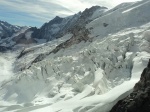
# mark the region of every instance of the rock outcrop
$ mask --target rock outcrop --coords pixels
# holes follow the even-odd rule
[[[124,99],[119,101],[112,109],[110,112],[150,112],[150,59],[149,62],[147,66],[144,70],[142,74],[141,75],[140,81],[136,84],[132,93]]]
[[[29,44],[36,43],[36,40],[33,38],[31,38],[31,34],[36,30],[36,27],[33,27],[29,28],[23,32],[16,36],[13,37],[15,38],[11,39],[15,42],[17,43],[15,44]]]

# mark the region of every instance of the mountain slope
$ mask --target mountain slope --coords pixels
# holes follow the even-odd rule
[[[115,33],[125,28],[138,27],[149,22],[150,20],[150,14],[148,12],[150,4],[150,1],[139,1],[141,2],[137,2],[133,3],[127,5],[129,6],[125,7],[117,8],[117,11],[116,8],[115,8],[110,11],[106,12],[107,14],[96,20],[87,25],[87,28],[92,29],[92,35],[90,36],[94,36],[103,37],[113,33]],[[104,24],[108,24],[106,28],[104,25]],[[94,26],[94,30],[93,28]]]
[[[20,27],[20,29],[18,30],[16,29],[15,28],[13,29],[10,28],[15,26],[8,24],[11,25],[7,28],[9,28],[13,31],[7,31],[6,35],[4,31],[2,34],[2,36],[5,34],[5,39],[1,41],[0,44],[5,46],[10,47],[17,48],[18,46],[21,47],[25,47],[30,46],[35,43],[43,43],[47,41],[51,41],[51,40],[59,38],[70,32],[71,33],[78,32],[76,31],[82,29],[83,26],[84,28],[86,24],[91,21],[103,14],[107,9],[106,7],[94,6],[82,12],[80,12],[77,14],[64,18],[57,16],[53,19],[47,23],[46,23],[40,28],[39,29],[34,27],[29,28],[27,27]],[[14,30],[14,29],[17,30],[15,32]],[[8,38],[6,38],[6,37],[10,37]],[[12,33],[9,33],[10,32]],[[12,35],[13,34],[15,35]]]
[[[0,21],[0,39],[4,39],[11,36],[15,33],[21,29],[21,27],[12,25],[6,22],[2,21]]]
[[[68,32],[69,32],[78,27],[82,28],[83,27],[90,21],[96,18],[102,14],[103,14],[103,12],[108,8],[98,6],[94,6],[90,8],[85,10],[86,11],[80,12],[79,13],[69,17],[63,18],[57,16],[52,20],[50,22],[46,23],[39,29],[38,29],[32,34],[33,38],[43,39],[50,40],[51,40],[62,37],[62,36]],[[98,12],[95,14],[94,16],[94,12]]]
[[[36,29],[34,28],[24,27],[12,25],[6,22],[0,21],[0,44],[1,48],[0,51],[3,52],[8,51],[6,50],[14,49],[13,47],[18,45],[21,44],[29,44],[36,43],[36,41],[32,38],[31,37],[32,32]]]

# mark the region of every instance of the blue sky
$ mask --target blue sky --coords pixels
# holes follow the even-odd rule
[[[24,26],[24,25],[29,26],[35,26],[39,27],[44,23],[49,21],[55,17],[56,16],[64,17],[67,16],[72,15],[80,11],[82,11],[86,8],[88,8],[94,5],[107,6],[105,7],[111,8],[123,2],[127,2],[134,1],[136,0],[0,0],[0,20],[6,21],[12,24]]]

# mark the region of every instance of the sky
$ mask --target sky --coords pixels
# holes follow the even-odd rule
[[[26,26],[35,26],[39,27],[43,25],[42,24],[49,21],[55,17],[56,16],[64,17],[78,13],[78,12],[95,5],[104,6],[110,8],[112,8],[117,5],[123,2],[132,2],[137,0],[0,0],[0,20],[9,22],[10,23],[15,25]]]

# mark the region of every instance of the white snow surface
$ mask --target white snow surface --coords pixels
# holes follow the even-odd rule
[[[11,54],[10,56],[10,53],[5,54],[1,53],[0,54],[0,77],[1,75],[0,82],[1,85],[1,81],[2,82],[8,79],[13,76],[13,72],[11,71],[13,71],[12,64],[14,61],[14,55]],[[9,56],[6,56],[7,55]]]
[[[150,1],[141,1],[136,3],[128,4],[127,6],[106,12],[107,14],[92,21],[85,27],[90,28],[92,27],[90,36],[94,40],[87,42],[83,42],[76,44],[64,49],[62,49],[55,54],[53,53],[49,55],[42,61],[32,64],[31,63],[39,54],[43,54],[51,51],[58,45],[64,42],[72,37],[72,34],[67,34],[61,38],[47,43],[34,46],[25,49],[25,51],[32,51],[15,61],[5,59],[8,56],[14,59],[14,55],[0,55],[0,69],[4,75],[7,70],[11,77],[4,78],[0,83],[0,111],[3,112],[74,112],[109,112],[116,102],[130,94],[135,84],[139,81],[142,71],[147,65],[148,59],[150,59],[150,21],[149,10]],[[31,67],[22,71],[18,71],[21,66],[27,67],[31,65]],[[110,24],[106,27],[102,26],[104,22]],[[12,71],[12,64],[15,65],[15,72]],[[142,17],[138,15],[142,13]]]
[[[27,40],[31,38],[31,34],[34,32],[32,31],[28,32],[25,34],[25,37]]]

